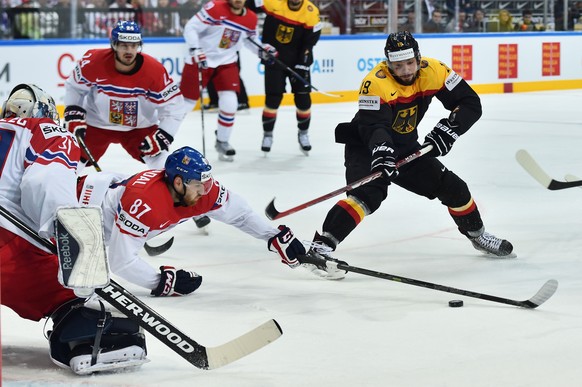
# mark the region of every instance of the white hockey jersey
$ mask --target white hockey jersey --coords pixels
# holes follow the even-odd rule
[[[139,256],[147,240],[183,222],[190,220],[193,216],[205,214],[214,219],[233,226],[254,237],[265,241],[280,232],[251,209],[243,198],[229,191],[216,181],[210,192],[202,197],[195,205],[190,207],[176,206],[164,179],[164,170],[147,170],[123,180],[111,174],[102,173],[90,175],[79,185],[79,200],[81,205],[102,205],[105,228],[105,238],[108,244],[108,255],[112,272],[135,284],[151,290],[158,285],[160,277],[159,270],[151,266]]]
[[[252,11],[245,8],[241,16],[232,13],[227,2],[223,0],[214,0],[205,4],[203,8],[188,21],[184,29],[184,37],[186,41],[188,51],[185,55],[186,63],[193,64],[189,51],[192,48],[202,48],[207,58],[208,67],[214,68],[237,61],[237,53],[241,48],[243,44],[254,53],[258,55],[258,47],[247,39],[253,39],[259,46],[263,46],[257,36],[257,15]]]
[[[154,58],[146,54],[138,54],[136,69],[128,74],[119,73],[115,68],[114,50],[108,48],[87,51],[65,83],[65,95],[64,102],[66,106],[75,105],[83,107],[87,112],[87,124],[99,128],[125,132],[154,126],[158,126],[173,136],[175,136],[184,117],[183,98],[178,85],[169,75],[163,65]]]
[[[57,208],[61,206],[78,206],[77,198],[75,194],[77,177],[76,170],[80,155],[79,147],[72,134],[48,118],[14,118],[10,119],[0,119],[0,204],[10,212],[40,234],[44,238],[52,237],[54,233],[53,221]],[[43,247],[20,231],[4,217],[0,216],[0,226],[24,238],[38,247]]]

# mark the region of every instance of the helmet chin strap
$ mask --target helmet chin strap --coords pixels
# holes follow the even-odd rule
[[[183,206],[181,207],[186,207],[188,206],[186,202],[185,204],[184,198],[186,194],[187,187],[183,179],[182,181],[182,185],[184,189],[183,194],[179,193],[172,185],[172,189],[176,192],[176,194],[178,197],[178,202],[174,202],[174,207],[178,207]]]

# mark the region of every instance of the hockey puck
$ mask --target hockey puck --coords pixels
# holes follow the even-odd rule
[[[461,300],[452,300],[450,301],[449,302],[449,307],[458,308],[463,306],[463,301]]]

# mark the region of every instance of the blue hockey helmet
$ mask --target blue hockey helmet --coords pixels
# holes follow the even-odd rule
[[[12,89],[7,100],[3,104],[1,118],[7,118],[18,117],[25,118],[29,117],[34,118],[50,118],[60,125],[60,120],[54,99],[39,87],[33,84],[19,84]]]
[[[195,182],[201,183],[204,188],[204,194],[209,192],[213,184],[213,178],[211,172],[212,168],[207,159],[199,152],[191,147],[185,146],[175,151],[168,156],[165,163],[165,176],[168,182],[173,183],[176,176],[181,176],[185,185]]]
[[[116,26],[112,29],[111,34],[111,46],[113,47],[119,42],[138,43],[142,45],[141,30],[138,24],[134,21],[124,21],[122,20],[117,22]]]

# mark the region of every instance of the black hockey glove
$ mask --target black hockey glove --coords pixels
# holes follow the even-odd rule
[[[72,133],[76,137],[81,137],[83,140],[85,137],[87,128],[86,119],[86,110],[79,106],[74,105],[70,105],[65,108],[64,115],[64,125],[65,129]]]
[[[168,150],[170,146],[174,139],[171,135],[162,129],[158,128],[153,134],[146,136],[138,148],[142,151],[142,156],[155,156],[159,154],[163,151]]]
[[[387,142],[383,142],[375,145],[372,151],[372,155],[371,172],[382,172],[383,178],[389,181],[393,180],[398,175],[398,171],[396,167],[396,160],[398,156],[391,143]]]
[[[202,277],[195,273],[186,271],[181,269],[178,270],[171,266],[160,266],[161,276],[158,286],[151,291],[151,295],[156,297],[171,296],[180,296],[189,294],[195,291],[202,284]]]
[[[301,80],[297,79],[297,77],[292,76],[290,79],[292,83],[296,83],[301,86],[310,87],[304,84],[306,83],[304,82],[310,83],[310,66],[313,62],[313,58],[310,50],[305,50],[298,60],[297,64],[295,64],[294,69],[297,74],[302,77],[305,82]]]
[[[280,232],[268,240],[268,247],[269,251],[276,252],[280,255],[282,262],[292,268],[294,268],[300,265],[300,263],[297,258],[298,256],[306,254],[306,251],[302,243],[296,239],[292,231],[286,225],[280,225],[278,228]]]
[[[443,118],[437,123],[435,127],[430,133],[426,135],[423,146],[431,144],[434,148],[427,154],[428,156],[437,157],[446,155],[451,149],[454,143],[459,137],[458,131],[459,126],[457,123],[446,118]]]

